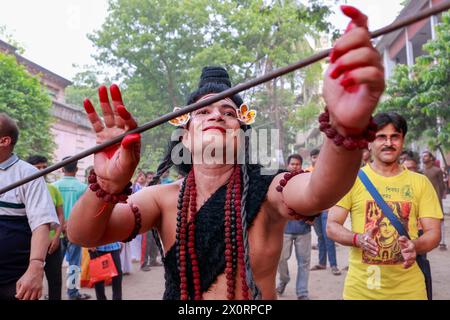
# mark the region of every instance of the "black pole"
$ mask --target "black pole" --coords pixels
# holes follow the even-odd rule
[[[0,195],[6,192],[56,170],[72,162],[83,158],[100,151],[106,148],[121,142],[126,135],[134,133],[140,133],[146,131],[181,115],[191,112],[253,87],[312,64],[327,57],[330,53],[331,49],[326,49],[307,58],[290,65],[276,69],[259,77],[240,84],[233,87],[216,95],[195,103],[188,105],[180,110],[169,113],[103,143],[91,148],[27,177],[0,189]],[[376,38],[380,36],[394,31],[444,11],[450,9],[450,1],[446,1],[433,7],[426,9],[411,17],[407,17],[375,31],[371,33],[371,38]]]

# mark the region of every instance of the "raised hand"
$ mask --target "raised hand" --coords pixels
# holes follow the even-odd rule
[[[131,178],[140,159],[140,134],[129,134],[123,139],[121,143],[108,148],[94,155],[94,169],[97,175],[97,180],[103,190],[112,194],[121,193]],[[124,106],[119,88],[113,84],[110,88],[112,103],[111,107],[107,87],[103,86],[98,89],[100,104],[103,115],[103,123],[98,115],[89,99],[84,100],[84,107],[97,136],[97,144],[102,143],[137,127],[136,121]]]
[[[346,32],[335,43],[330,56],[330,65],[327,71],[324,84],[324,96],[331,118],[332,125],[344,136],[353,135],[358,135],[365,129],[385,87],[384,76],[384,70],[381,60],[381,56],[371,44],[367,23],[367,17],[354,7],[348,6],[340,6],[343,13],[352,19],[347,28]]]

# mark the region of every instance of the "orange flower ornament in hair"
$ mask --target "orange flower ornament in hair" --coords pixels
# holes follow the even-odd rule
[[[249,109],[248,107],[244,102],[237,111],[237,117],[239,121],[247,125],[253,124],[255,121],[257,112],[255,111],[257,110]],[[190,118],[190,115],[191,114],[187,113],[180,116],[170,120],[168,122],[173,125],[179,127],[181,127],[185,125],[189,122]],[[179,107],[175,107],[173,111],[176,111],[182,109]]]
[[[189,121],[190,119],[190,115],[191,114],[187,113],[180,116],[170,120],[168,122],[173,125],[179,127],[186,125]],[[179,107],[175,107],[173,111],[176,111],[182,109]]]
[[[253,124],[255,121],[257,112],[255,111],[257,110],[249,109],[248,107],[244,102],[237,111],[239,121],[240,121],[247,125]]]

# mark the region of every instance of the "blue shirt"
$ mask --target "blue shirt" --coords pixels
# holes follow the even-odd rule
[[[303,221],[289,220],[286,225],[285,228],[284,233],[287,234],[299,234],[301,235],[309,233],[311,230],[311,226],[307,224]]]
[[[135,193],[139,191],[143,188],[140,184],[136,183],[132,185],[132,193]]]
[[[63,203],[64,213],[65,219],[67,220],[73,207],[80,197],[83,195],[87,188],[87,185],[81,182],[74,177],[70,176],[64,176],[63,178],[53,183],[53,185],[57,187],[61,193],[63,198],[64,204]]]
[[[165,177],[167,178],[162,178],[161,180],[161,184],[168,184],[174,182],[174,180],[169,177]]]
[[[96,248],[98,251],[107,252],[115,251],[120,249],[121,247],[120,243],[118,242],[113,242],[115,243],[108,244],[101,246],[96,247]]]

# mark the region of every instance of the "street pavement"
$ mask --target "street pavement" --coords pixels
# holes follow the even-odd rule
[[[164,271],[163,267],[152,267],[151,271],[145,272],[141,271],[139,267],[139,263],[133,263],[133,270],[130,274],[123,277],[123,300],[161,300],[164,292]],[[332,274],[329,267],[325,270],[315,271],[311,271],[309,285],[310,299],[317,300],[341,300],[346,271],[342,271],[342,275],[336,276]],[[450,275],[450,251],[442,251],[437,248],[427,255],[431,263],[433,280],[433,292],[435,300],[450,300],[450,287],[448,284],[448,279]],[[283,295],[278,298],[281,300],[294,300],[297,298],[295,292],[296,266],[296,260],[294,252],[289,261],[289,267],[291,279],[287,286]],[[341,269],[348,265],[348,256],[349,248],[339,245],[336,246],[338,266]],[[445,234],[445,238],[448,245],[450,245],[450,217],[446,214]],[[317,264],[318,260],[318,250],[312,250],[311,262],[311,266]],[[95,300],[95,292],[93,288],[82,288],[81,292],[91,294]],[[111,299],[112,295],[111,286],[107,286],[106,290],[108,299]],[[312,231],[312,243],[317,244],[317,238],[314,231]],[[63,290],[63,299],[65,299],[65,287]],[[65,266],[63,269],[63,276],[65,273]]]

